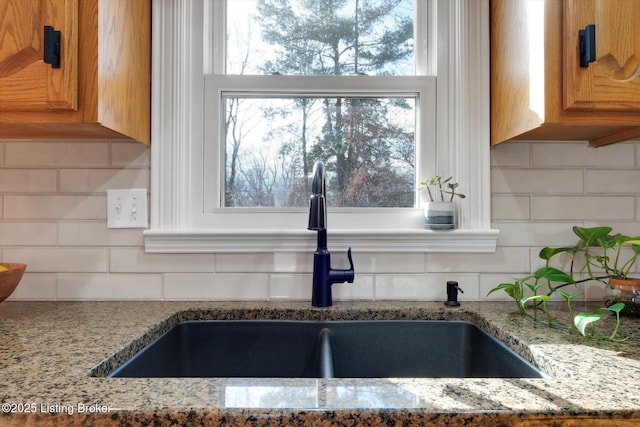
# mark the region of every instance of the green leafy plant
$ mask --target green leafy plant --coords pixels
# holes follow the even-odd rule
[[[453,201],[454,197],[465,198],[465,195],[458,192],[457,191],[459,184],[455,182],[452,182],[453,176],[444,179],[439,174],[426,180],[419,181],[418,191],[426,190],[429,198],[430,203],[438,201],[438,195],[439,197],[439,201],[443,202],[447,201],[449,202]]]
[[[607,226],[599,227],[586,228],[574,226],[573,231],[580,239],[579,243],[573,248],[569,248],[569,252],[573,252],[575,260],[575,254],[581,253],[585,256],[587,272],[590,278],[598,280],[609,278],[614,278],[627,279],[629,272],[640,255],[640,236],[633,237],[620,234],[611,235],[612,228]],[[626,261],[621,258],[622,249],[627,246],[631,248],[633,253]],[[602,248],[602,253],[594,253],[594,248]]]
[[[584,336],[617,341],[625,341],[615,338],[620,324],[620,313],[625,308],[625,303],[617,303],[607,307],[598,308],[594,313],[581,312],[575,315],[572,306],[572,300],[581,295],[580,292],[569,293],[558,290],[568,286],[573,286],[591,280],[605,281],[610,278],[619,278],[626,279],[635,262],[640,255],[640,237],[632,237],[619,234],[611,235],[612,228],[607,226],[587,228],[574,226],[573,230],[579,240],[576,245],[568,247],[544,247],[538,257],[545,261],[545,266],[538,269],[534,274],[515,280],[511,283],[502,283],[489,291],[488,295],[501,290],[505,291],[517,303],[519,312],[530,317],[535,321],[554,327],[578,331]],[[571,324],[563,325],[553,319],[547,306],[550,296],[556,292],[567,302]],[[613,312],[616,316],[616,322],[611,335],[597,335],[595,329],[595,324],[604,312]],[[569,272],[551,266],[551,261],[561,254],[568,254],[570,257]],[[574,270],[578,256],[584,257],[587,277],[579,280],[574,278]],[[632,250],[631,256],[625,260],[621,256],[622,248],[629,246]],[[532,295],[524,296],[527,288]]]

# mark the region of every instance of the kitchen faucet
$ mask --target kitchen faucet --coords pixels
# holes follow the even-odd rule
[[[317,248],[314,254],[312,298],[312,306],[319,307],[328,307],[332,305],[332,295],[331,288],[334,283],[354,282],[354,269],[350,247],[347,254],[350,265],[350,269],[331,269],[330,254],[327,248],[327,236],[326,187],[325,171],[323,162],[319,161],[314,164],[310,205],[308,229],[317,231]]]

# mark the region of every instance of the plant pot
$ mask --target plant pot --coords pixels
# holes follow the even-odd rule
[[[630,278],[632,279],[627,279],[609,278],[609,284],[605,292],[605,305],[609,306],[616,303],[623,302],[625,305],[624,309],[619,313],[622,315],[640,317],[640,279]]]
[[[456,228],[456,204],[453,202],[426,202],[424,205],[425,227],[426,229],[437,230],[448,230]]]

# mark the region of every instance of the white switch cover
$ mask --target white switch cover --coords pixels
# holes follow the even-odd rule
[[[147,228],[148,224],[147,205],[147,189],[119,189],[117,190],[107,190],[107,224],[108,228]]]

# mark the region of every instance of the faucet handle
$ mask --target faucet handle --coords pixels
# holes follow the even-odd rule
[[[355,274],[354,271],[354,266],[352,258],[351,249],[351,247],[348,248],[347,256],[349,261],[350,267],[351,268],[343,270],[344,278],[345,276],[345,281],[349,283],[353,283]]]
[[[350,265],[350,269],[336,269],[330,268],[329,275],[329,279],[331,284],[336,283],[353,283],[355,274],[354,270],[354,266],[351,253],[351,248],[349,247],[347,255]]]

